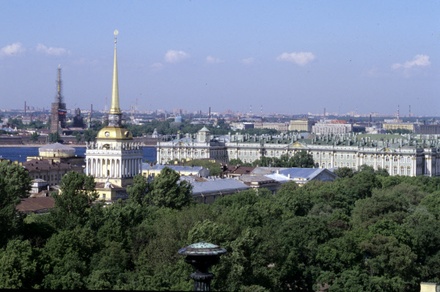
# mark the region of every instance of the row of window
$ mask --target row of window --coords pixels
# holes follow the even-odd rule
[[[42,179],[50,183],[51,184],[57,183],[61,180],[62,176],[66,173],[61,174],[59,173],[55,174],[47,174],[49,175],[43,174],[37,174],[33,176],[33,179]]]

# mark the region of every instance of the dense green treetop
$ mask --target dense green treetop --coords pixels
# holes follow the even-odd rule
[[[190,166],[200,166],[205,168],[209,170],[211,176],[219,176],[221,173],[221,165],[218,163],[211,160],[203,159],[195,159],[193,160],[187,161],[183,163],[183,165]]]
[[[213,290],[228,291],[316,291],[321,287],[329,286],[330,291],[418,291],[421,282],[440,282],[440,275],[440,179],[427,177],[390,177],[384,172],[362,167],[360,171],[351,172],[343,171],[338,179],[332,182],[310,182],[300,187],[292,182],[284,184],[275,194],[263,189],[246,191],[220,198],[210,205],[192,203],[190,186],[179,179],[179,175],[167,167],[151,183],[141,176],[136,177],[132,186],[128,187],[129,199],[105,206],[93,200],[93,179],[82,174],[69,174],[62,180],[62,193],[56,197],[56,207],[50,214],[6,217],[7,213],[0,213],[5,218],[18,218],[9,228],[0,245],[0,288],[13,288],[140,290],[192,290],[192,282],[189,277],[193,270],[176,251],[194,242],[207,241],[225,248],[227,252],[211,270],[215,275],[212,285]],[[8,188],[16,195],[9,198],[9,205],[16,201],[26,187],[16,180],[17,186],[9,187],[5,176],[0,179],[2,190]]]
[[[253,166],[268,167],[292,167],[311,168],[315,167],[315,165],[312,154],[310,154],[305,151],[297,151],[292,157],[287,154],[283,154],[280,158],[274,157],[269,157],[263,156],[257,160],[252,163]]]
[[[13,163],[7,160],[0,161],[0,244],[2,244],[16,232],[21,219],[17,214],[16,207],[22,198],[27,197],[31,187],[31,179],[26,169],[19,165],[20,164]]]
[[[59,228],[66,228],[70,229],[81,226],[87,222],[90,211],[90,207],[97,197],[97,193],[95,190],[95,185],[94,178],[83,173],[71,171],[64,175],[61,181],[59,194],[54,193],[53,196],[55,200],[55,208],[51,211],[51,215],[55,224]]]
[[[158,207],[165,207],[175,209],[180,209],[184,207],[189,205],[193,200],[191,194],[192,187],[190,183],[184,180],[180,181],[180,175],[172,169],[166,167],[161,170],[160,174],[156,176],[151,184],[146,196],[147,203]]]

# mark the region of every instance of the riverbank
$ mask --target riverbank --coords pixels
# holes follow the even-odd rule
[[[0,144],[0,148],[13,147],[41,147],[49,144]],[[75,148],[82,147],[86,147],[86,144],[62,144],[62,145]],[[156,147],[156,144],[146,145],[144,143],[143,147]]]
[[[13,147],[41,147],[49,144],[0,144],[0,148]],[[86,145],[84,144],[64,144],[62,145],[73,147],[86,147]],[[149,146],[148,146],[146,147],[151,147]]]
[[[31,145],[18,145],[14,146],[0,145],[0,160],[5,159],[13,161],[23,162],[27,160],[27,157],[34,157],[39,156],[39,148],[44,145],[33,144]],[[155,162],[157,157],[157,152],[155,147],[145,146],[143,149],[143,158],[145,162]],[[75,145],[78,147],[74,147],[75,151],[75,155],[78,157],[84,157],[87,149],[86,149],[85,145]]]
[[[26,137],[16,136],[0,136],[0,147],[40,147],[46,145],[51,144],[42,139],[38,141],[31,141],[29,137],[25,136]],[[137,143],[141,143],[144,147],[156,147],[158,139],[149,137],[134,137],[133,141]],[[74,147],[86,147],[86,143],[78,143],[74,137],[63,137],[64,142],[63,145]]]
[[[49,144],[0,144],[0,148],[8,148],[15,147],[19,148],[24,147],[42,147]],[[62,144],[62,145],[75,148],[82,147],[86,148],[86,144]],[[143,147],[156,147],[156,144],[151,144],[153,145],[143,145]]]

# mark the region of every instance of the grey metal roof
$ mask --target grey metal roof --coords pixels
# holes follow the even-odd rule
[[[193,187],[193,195],[202,194],[212,193],[216,192],[221,193],[223,192],[228,193],[236,191],[240,191],[248,189],[249,187],[241,181],[234,179],[227,178],[223,179],[219,178],[213,179],[209,179],[205,181],[201,182],[200,181],[196,181],[191,177],[185,176],[180,179],[184,179],[190,182]]]
[[[278,181],[282,182],[287,180],[304,181],[309,181],[314,179],[323,172],[327,173],[331,177],[336,178],[336,175],[332,172],[325,168],[283,168],[273,173],[265,175],[266,176]]]
[[[288,176],[290,175],[291,178],[302,178],[310,180],[312,179],[325,170],[326,169],[320,168],[285,168],[287,169],[282,169],[278,172],[283,175]]]
[[[246,183],[257,182],[264,182],[273,181],[273,179],[268,177],[269,176],[259,175],[247,175],[245,174],[239,177],[240,180]]]
[[[192,172],[196,173],[203,169],[203,167],[201,166],[187,166],[169,165],[157,164],[152,166],[148,163],[142,163],[142,170],[156,170],[160,171],[164,168],[167,167],[177,172]]]
[[[58,143],[48,144],[43,146],[38,149],[41,150],[56,150],[73,151],[71,150],[75,151],[75,148],[64,145],[57,142]]]
[[[251,173],[251,174],[258,175],[265,175],[275,173],[280,170],[285,169],[287,168],[275,167],[256,167]]]
[[[285,176],[281,174],[276,173],[270,174],[269,174],[265,176],[276,181],[282,183],[289,181],[289,180],[290,179]]]

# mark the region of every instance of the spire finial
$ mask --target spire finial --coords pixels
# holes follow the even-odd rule
[[[114,40],[115,46],[117,43],[117,36],[119,33],[117,29],[115,29],[114,32]]]
[[[114,41],[115,45],[114,50],[114,60],[112,90],[112,100],[111,105],[110,114],[113,114],[120,115],[121,113],[119,102],[119,96],[118,81],[118,77],[117,56],[117,51],[116,47],[118,31],[116,28],[114,31]]]

